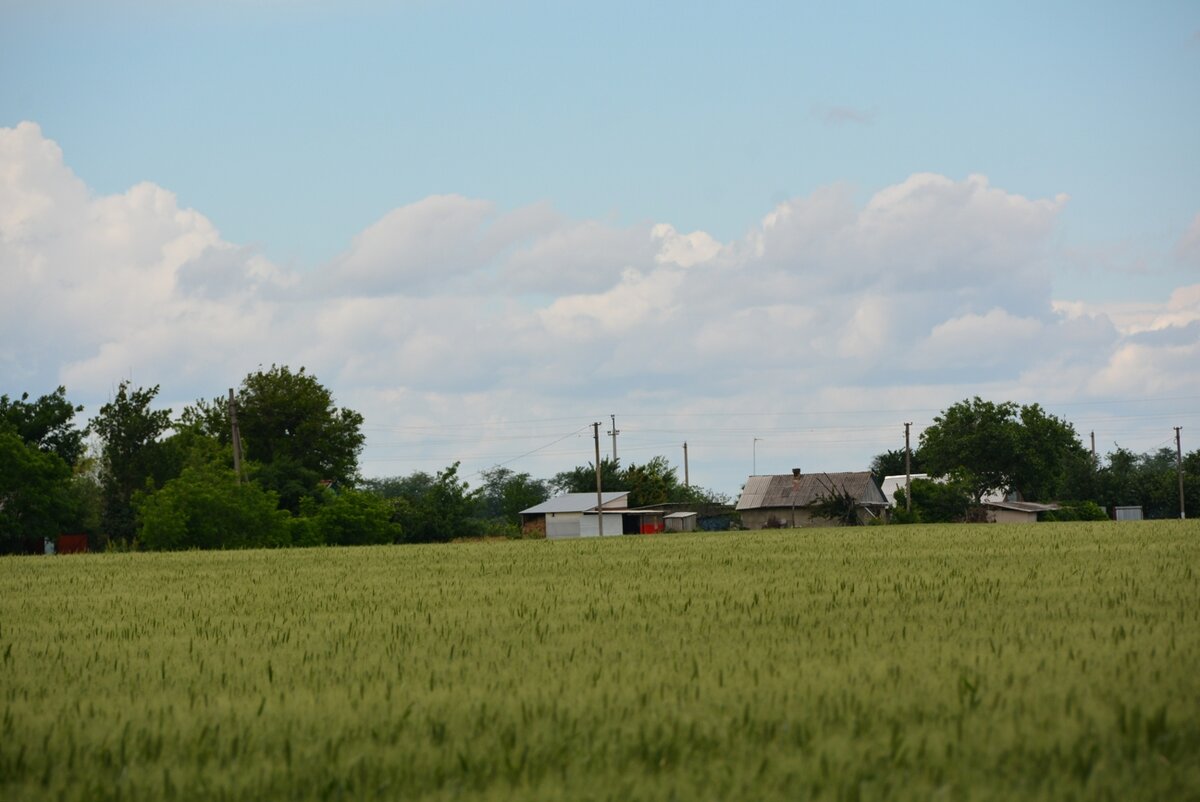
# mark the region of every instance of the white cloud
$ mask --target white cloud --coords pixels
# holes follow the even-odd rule
[[[1168,299],[1108,304],[1050,299],[1055,227],[1066,198],[1032,199],[994,187],[982,176],[915,175],[858,203],[850,187],[831,186],[778,205],[742,238],[723,244],[704,231],[682,233],[666,222],[619,226],[602,220],[569,220],[544,203],[503,212],[489,201],[453,195],[433,196],[395,209],[364,229],[340,256],[310,274],[275,265],[251,248],[226,241],[202,212],[181,207],[169,189],[146,183],[114,195],[95,196],[68,168],[58,147],[30,123],[0,133],[0,392],[43,392],[64,381],[71,397],[95,404],[132,371],[138,384],[162,384],[166,398],[214,397],[261,364],[305,365],[378,428],[495,422],[499,432],[441,438],[447,447],[410,446],[405,459],[427,453],[469,458],[523,452],[606,412],[755,416],[753,426],[769,427],[798,413],[842,421],[856,409],[941,407],[972,394],[1045,401],[1160,392],[1200,394],[1200,284],[1180,287]],[[811,435],[806,466],[853,469],[893,441]],[[697,464],[749,450],[750,423],[695,442]],[[367,472],[397,472],[448,465],[388,461],[387,436],[370,436]],[[518,468],[546,473],[589,459],[583,440],[569,447]],[[504,420],[554,420],[514,445]],[[674,429],[642,445],[647,451],[693,435]],[[763,453],[800,448],[774,437]],[[1186,258],[1199,222],[1179,240]]]

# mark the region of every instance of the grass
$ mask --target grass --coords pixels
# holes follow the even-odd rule
[[[674,799],[1200,799],[1200,523],[1165,522],[867,528],[341,549],[11,558],[0,560],[0,800],[258,799],[601,800]]]

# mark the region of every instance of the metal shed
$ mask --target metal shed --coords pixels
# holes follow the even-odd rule
[[[571,493],[561,495],[522,511],[521,518],[523,528],[543,524],[547,539],[554,539],[597,535],[600,524],[596,514],[597,498],[596,493]],[[603,493],[604,520],[603,524],[605,536],[623,534],[621,511],[628,507],[628,491],[612,491]]]

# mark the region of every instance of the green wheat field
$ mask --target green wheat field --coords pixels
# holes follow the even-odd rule
[[[278,551],[107,554],[0,559],[0,800],[549,800],[1200,799],[1200,522],[1170,522],[892,527]]]

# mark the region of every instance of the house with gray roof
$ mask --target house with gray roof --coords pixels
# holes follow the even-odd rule
[[[889,505],[870,472],[825,473],[749,476],[736,507],[743,525],[751,530],[778,526],[787,527],[836,526],[836,521],[813,516],[811,506],[822,498],[837,493],[847,493],[855,500],[858,517],[861,523],[880,516]]]

